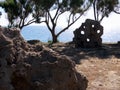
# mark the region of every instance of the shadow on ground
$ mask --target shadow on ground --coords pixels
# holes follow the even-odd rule
[[[115,58],[120,58],[120,44],[103,44],[102,47],[96,48],[76,48],[75,49],[74,44],[70,43],[65,43],[67,44],[61,43],[57,43],[59,44],[55,44],[51,46],[52,49],[56,51],[60,54],[68,56],[74,61],[75,61],[76,64],[80,63],[80,60],[85,59],[89,59],[87,58],[94,57],[92,58],[96,57],[100,59],[107,59],[111,57],[112,56],[117,57]]]

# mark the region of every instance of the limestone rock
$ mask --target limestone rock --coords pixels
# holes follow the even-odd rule
[[[21,36],[20,34],[20,30],[13,28],[12,29],[4,28],[0,27],[0,90],[86,90],[88,81],[87,80],[86,78],[75,70],[75,63],[67,57],[66,56],[62,56],[57,53],[51,49],[46,47],[41,44],[30,44],[25,41]]]
[[[83,22],[82,24],[79,28],[74,31],[74,35],[73,42],[74,42],[76,47],[90,48],[89,47],[91,48],[92,46],[92,48],[99,47],[102,45],[102,38],[101,37],[103,33],[103,28],[98,21],[94,21],[94,20],[87,19],[84,24]]]

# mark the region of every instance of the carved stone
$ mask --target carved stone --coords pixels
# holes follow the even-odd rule
[[[92,48],[99,47],[102,45],[102,38],[101,37],[103,33],[103,25],[102,27],[98,21],[90,20],[92,19],[87,19],[84,24],[83,22],[82,24],[79,28],[74,31],[74,35],[73,42],[75,43],[75,47]]]

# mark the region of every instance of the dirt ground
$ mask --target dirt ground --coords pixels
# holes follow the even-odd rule
[[[82,73],[87,77],[88,81],[89,81],[87,90],[120,90],[120,59],[114,58],[116,57],[112,57],[108,59],[104,59],[92,58],[86,60],[82,60],[80,66],[78,63],[76,66],[77,71]]]
[[[77,71],[81,73],[87,77],[88,81],[89,81],[87,90],[120,90],[120,45],[118,44],[103,44],[103,46],[99,48],[75,48],[73,44],[71,43],[65,43],[67,44],[62,43],[58,43],[48,47],[56,51],[62,55],[65,55],[72,59],[76,63],[76,67]]]

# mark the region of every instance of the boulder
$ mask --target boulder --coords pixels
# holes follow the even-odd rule
[[[83,22],[82,24],[79,28],[74,31],[74,35],[73,42],[75,43],[75,47],[90,48],[92,48],[101,47],[102,43],[102,38],[101,37],[103,33],[103,28],[98,21],[90,20],[92,19],[87,19],[84,24]]]
[[[0,90],[86,90],[88,81],[85,76],[77,72],[75,68],[75,63],[66,56],[59,55],[59,54],[51,49],[46,47],[43,45],[38,43],[36,44],[30,44],[25,41],[20,34],[20,30],[15,28],[10,28],[12,29],[6,28],[4,28],[0,27]]]

